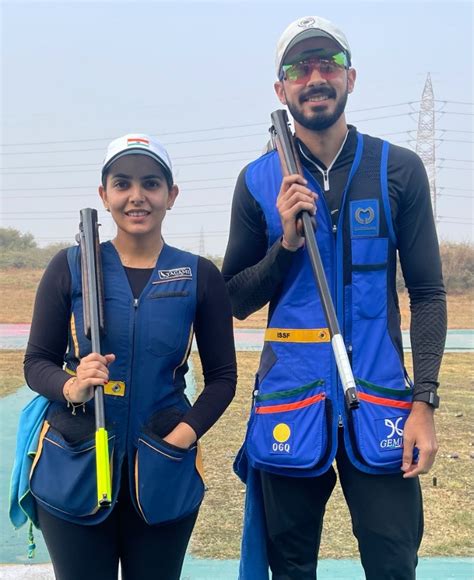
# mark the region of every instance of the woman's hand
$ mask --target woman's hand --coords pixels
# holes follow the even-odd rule
[[[183,449],[188,449],[197,441],[197,436],[194,430],[187,423],[181,422],[166,436],[162,439],[170,444]]]
[[[76,370],[76,376],[66,381],[63,387],[63,395],[67,401],[76,404],[85,403],[94,397],[94,386],[105,384],[109,379],[108,365],[112,363],[115,359],[115,354],[108,354],[103,356],[97,353],[91,353],[82,359]]]
[[[279,212],[283,230],[282,246],[288,250],[294,251],[303,246],[304,242],[302,223],[301,219],[296,218],[303,211],[307,211],[313,216],[316,212],[315,200],[319,197],[306,186],[307,182],[302,176],[295,174],[283,178],[276,205]]]

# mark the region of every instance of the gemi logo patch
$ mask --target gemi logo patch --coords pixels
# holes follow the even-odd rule
[[[378,437],[379,439],[379,446],[382,451],[389,451],[403,448],[403,430],[406,418],[401,416],[396,417],[381,419],[376,421]]]
[[[158,270],[158,280],[152,282],[152,284],[157,284],[175,281],[180,280],[192,280],[192,271],[190,267],[180,267],[176,268],[167,270]]]
[[[379,204],[377,199],[365,200],[351,201],[350,206],[350,213],[351,235],[352,238],[361,237],[374,237],[379,235],[380,218],[379,209]]]

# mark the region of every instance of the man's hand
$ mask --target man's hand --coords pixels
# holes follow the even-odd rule
[[[404,478],[412,478],[420,474],[424,474],[428,473],[434,462],[438,447],[436,436],[434,418],[434,409],[426,403],[419,401],[414,401],[412,409],[404,427],[404,444],[402,469]],[[419,449],[418,463],[413,463],[413,450],[415,446]]]
[[[295,174],[283,178],[276,205],[279,212],[283,230],[282,246],[291,251],[295,251],[304,245],[304,240],[301,220],[297,220],[297,216],[303,211],[307,211],[313,216],[316,212],[315,200],[319,197],[307,187],[307,182],[301,175]]]

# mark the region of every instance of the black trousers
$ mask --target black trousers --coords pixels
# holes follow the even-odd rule
[[[358,541],[361,560],[367,580],[414,580],[417,561],[417,554],[423,533],[423,514],[421,490],[418,479],[403,479],[402,475],[370,475],[357,470],[349,461],[340,436],[339,447],[336,459],[340,483],[351,514],[353,532]],[[336,484],[336,472],[332,467],[324,475],[311,478],[294,478],[261,472],[267,532],[267,549],[273,580],[314,580],[316,576],[317,561],[326,504]]]
[[[187,546],[197,517],[198,511],[175,523],[156,526],[150,526],[138,515],[131,502],[128,489],[125,485],[121,490],[118,501],[107,519],[100,524],[88,526],[74,524],[56,517],[38,506],[38,513],[40,526],[53,564],[56,580],[118,580],[118,564],[120,559],[123,580],[179,580]]]

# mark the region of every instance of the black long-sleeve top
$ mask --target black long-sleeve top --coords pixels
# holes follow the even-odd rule
[[[199,438],[214,424],[234,397],[237,376],[231,310],[225,284],[219,271],[211,261],[199,257],[197,271],[197,300],[194,330],[204,375],[204,389],[182,420],[190,425]],[[52,260],[45,271],[37,292],[30,334],[25,356],[24,368],[26,380],[30,388],[51,400],[64,401],[63,385],[71,377],[63,369],[64,356],[67,345],[71,305],[71,276],[67,261],[66,250],[62,250]],[[138,298],[154,269],[125,268],[134,297]]]
[[[423,392],[437,390],[438,377],[444,346],[447,326],[446,301],[437,236],[431,206],[429,183],[421,160],[414,152],[391,144],[388,161],[388,190],[401,267],[410,298],[411,320],[410,328],[414,368],[415,390],[414,400]],[[238,318],[243,319],[269,302],[279,291],[282,282],[291,265],[293,253],[287,250],[277,241],[268,250],[268,232],[263,210],[248,190],[245,180],[247,166],[240,173],[234,192],[229,238],[222,270],[229,292],[234,314]],[[334,223],[337,223],[343,192],[354,157],[357,141],[356,127],[350,126],[344,146],[329,169],[309,151],[301,141],[297,142],[302,162],[321,186]],[[326,171],[326,185],[321,170]]]

